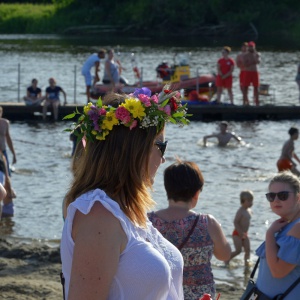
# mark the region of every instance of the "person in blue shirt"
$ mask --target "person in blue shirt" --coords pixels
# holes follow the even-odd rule
[[[269,191],[265,196],[270,203],[270,207],[273,212],[280,217],[271,224],[266,233],[265,242],[256,250],[256,254],[260,257],[259,272],[257,280],[257,288],[273,300],[276,296],[285,292],[300,276],[300,178],[289,171],[284,171],[274,176],[269,183]],[[299,282],[284,299],[289,300],[299,299],[300,291],[300,286]]]
[[[94,53],[88,57],[86,61],[84,63],[81,72],[85,79],[86,88],[87,102],[88,104],[90,101],[90,92],[91,86],[94,86],[100,79],[98,73],[100,70],[100,64],[101,60],[105,58],[106,52],[106,50],[102,49],[100,49],[98,53]],[[95,72],[94,79],[91,73],[91,71],[94,66],[95,70]]]
[[[33,80],[32,78],[31,84],[27,89],[27,93],[25,97],[23,98],[26,105],[31,106],[39,106],[46,97],[44,96],[42,96],[42,90],[37,86],[38,82],[38,80],[34,78]]]
[[[46,99],[43,106],[43,119],[46,120],[46,118],[47,110],[48,106],[52,106],[53,110],[54,118],[55,122],[58,118],[58,108],[60,104],[60,97],[59,99],[60,92],[63,93],[64,97],[64,105],[66,105],[67,104],[66,95],[65,91],[59,86],[56,85],[56,81],[54,78],[50,78],[49,81],[50,87],[49,85],[46,89]]]

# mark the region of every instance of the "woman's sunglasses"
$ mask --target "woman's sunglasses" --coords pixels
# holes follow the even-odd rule
[[[161,152],[162,157],[163,157],[166,150],[168,141],[163,142],[159,141],[156,141],[155,144],[159,149]]]
[[[273,192],[265,194],[267,199],[269,202],[273,202],[275,199],[277,195],[277,197],[278,199],[282,201],[286,201],[289,197],[289,193],[293,193],[294,192],[287,191],[283,191],[276,193],[271,193]]]

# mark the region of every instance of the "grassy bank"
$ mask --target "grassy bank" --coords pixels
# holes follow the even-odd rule
[[[179,27],[178,23],[180,11],[176,12],[162,11],[160,17],[161,19],[157,19],[157,13],[152,18],[148,7],[134,7],[125,9],[127,4],[126,0],[122,5],[110,6],[105,1],[100,5],[83,5],[75,4],[63,7],[53,4],[0,4],[0,34],[56,34],[60,33],[75,34],[84,34],[97,33],[104,34],[119,30],[119,28],[128,28],[127,34],[138,36],[143,36],[147,35],[151,37],[162,37],[179,36],[182,38],[189,36],[200,36],[206,34],[209,38],[215,34],[229,38],[234,36],[238,39],[247,39],[243,34],[247,31],[253,31],[254,26],[250,27],[249,24],[255,24],[255,29],[261,35],[266,35],[271,34],[279,37],[290,38],[292,40],[299,40],[300,34],[300,19],[294,20],[282,26],[282,20],[258,17],[254,23],[241,18],[238,12],[231,12],[235,17],[235,21],[227,22],[222,19],[222,14],[218,17],[219,14],[215,15],[214,25],[205,23],[204,18],[197,26],[193,23],[183,22]],[[215,28],[224,27],[221,32],[215,33]],[[149,17],[143,17],[149,10]],[[230,28],[240,30],[240,33],[232,30]],[[173,16],[177,13],[178,17]],[[259,15],[263,15],[262,11]]]

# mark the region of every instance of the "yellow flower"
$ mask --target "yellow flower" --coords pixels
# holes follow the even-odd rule
[[[90,132],[94,135],[97,135],[98,133],[98,131],[94,130],[93,130]]]
[[[93,104],[90,102],[85,106],[84,107],[84,114],[86,114],[87,115],[90,110],[90,109]]]
[[[121,104],[132,114],[134,118],[139,118],[141,121],[146,114],[145,112],[145,108],[140,101],[134,98],[130,98],[125,100],[125,103]]]
[[[102,132],[97,134],[96,139],[99,140],[105,140],[106,137],[109,133],[109,131],[107,130],[103,131]]]
[[[118,124],[119,122],[120,121],[116,118],[115,113],[114,111],[109,111],[111,112],[107,112],[105,117],[104,119],[101,127],[105,130],[105,129],[112,130],[112,128],[113,126]]]

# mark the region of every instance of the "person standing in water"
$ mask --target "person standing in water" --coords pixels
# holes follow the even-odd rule
[[[298,86],[299,90],[299,103],[300,101],[300,64],[299,62],[297,69],[297,74],[295,80]]]
[[[232,138],[239,142],[239,144],[242,140],[241,137],[237,136],[234,132],[228,132],[227,130],[228,126],[228,122],[224,121],[223,120],[220,124],[220,132],[215,134],[207,135],[203,137],[203,143],[205,147],[207,144],[207,139],[212,138],[217,138],[218,140],[218,145],[221,146],[226,146]]]
[[[234,223],[234,230],[232,234],[233,242],[236,250],[231,253],[230,260],[241,253],[243,247],[245,252],[244,259],[245,267],[249,267],[250,251],[250,241],[248,235],[248,231],[250,226],[250,222],[252,215],[251,206],[252,208],[254,196],[252,191],[247,190],[240,192],[240,199],[241,205],[237,212],[235,216]],[[228,260],[225,264],[229,264]]]
[[[247,52],[248,47],[248,43],[246,42],[244,42],[241,47],[241,52],[237,55],[236,60],[236,64],[237,66],[240,70],[239,79],[240,89],[242,93],[243,97],[243,105],[249,105],[249,102],[247,102],[245,97],[244,78],[245,74],[243,60],[244,56]]]
[[[294,141],[298,139],[299,135],[299,132],[297,128],[293,127],[291,127],[288,132],[290,136],[289,140],[287,140],[284,144],[282,148],[281,156],[277,162],[277,167],[279,172],[287,170],[289,170],[298,176],[300,176],[300,172],[299,171],[296,167],[296,163],[292,160],[295,159],[300,164],[300,160],[294,151]]]

